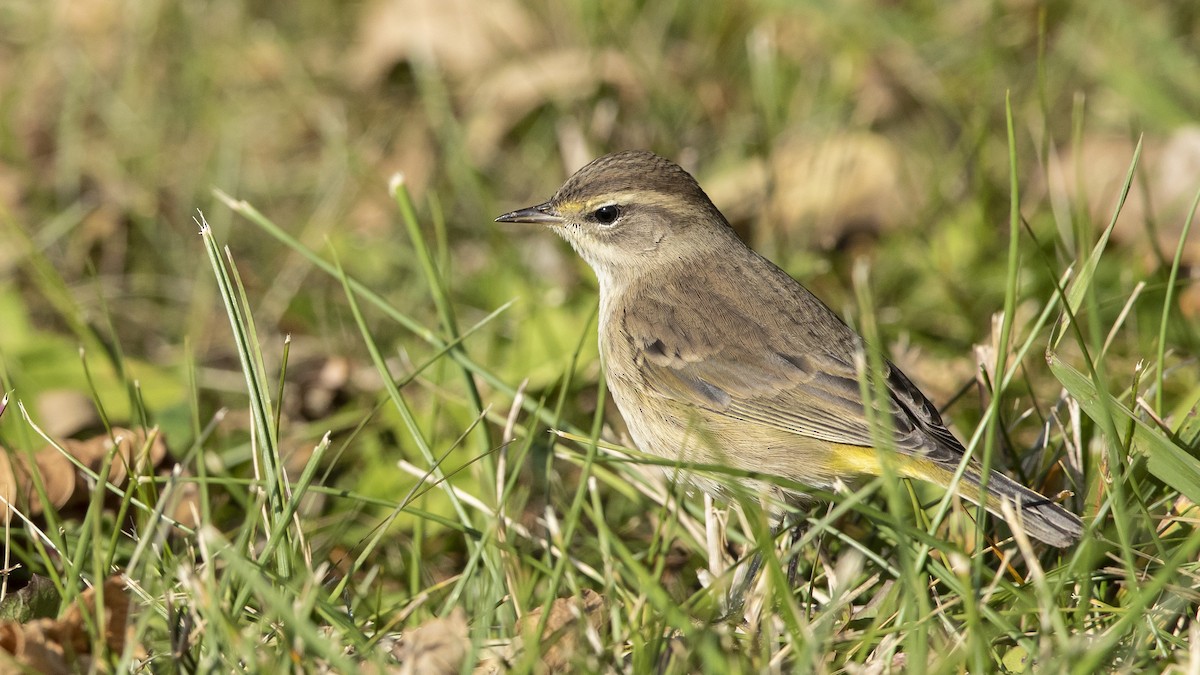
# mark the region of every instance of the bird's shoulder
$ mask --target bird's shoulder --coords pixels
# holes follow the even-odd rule
[[[774,363],[777,354],[799,359],[808,355],[850,363],[860,338],[818,298],[782,270],[746,248],[743,255],[715,256],[691,260],[644,279],[634,288],[619,294],[605,305],[603,340],[660,358],[677,358],[686,363],[717,357],[749,361],[760,356]]]

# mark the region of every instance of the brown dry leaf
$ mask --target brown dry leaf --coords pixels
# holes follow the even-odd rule
[[[41,480],[50,506],[56,510],[72,504],[87,503],[92,482],[76,469],[75,465],[54,446],[46,446],[33,455],[33,472],[27,455],[0,449],[0,496],[13,506],[32,516],[40,515],[46,507],[36,489],[35,476]],[[109,482],[121,486],[128,476],[128,467],[136,465],[138,474],[147,473],[150,468],[158,466],[166,457],[167,449],[161,433],[153,431],[153,440],[146,449],[148,435],[145,430],[131,430],[114,427],[111,434],[120,442],[109,471]],[[84,440],[64,440],[61,444],[66,451],[94,472],[98,472],[106,455],[114,450],[112,439],[106,434]]]
[[[573,664],[580,649],[579,639],[584,628],[578,623],[581,618],[585,620],[591,630],[599,630],[607,619],[607,604],[602,595],[585,588],[580,598],[558,598],[551,606],[543,633],[537,640],[541,646],[541,664],[549,673],[567,672]],[[522,641],[528,641],[536,638],[535,633],[542,617],[542,608],[539,607],[522,618],[520,622]]]
[[[1200,126],[1180,127],[1167,138],[1145,138],[1138,171],[1113,233],[1114,240],[1131,245],[1146,245],[1148,232],[1145,221],[1152,216],[1156,227],[1157,244],[1169,259],[1178,245],[1191,203],[1200,187]],[[1078,147],[1051,155],[1044,187],[1053,202],[1061,206],[1081,204],[1098,229],[1107,227],[1117,204],[1124,181],[1132,161],[1136,141],[1123,137],[1098,134],[1084,137]],[[1184,263],[1191,265],[1200,264],[1200,236],[1194,228],[1184,248]]]
[[[76,488],[76,469],[67,457],[52,447],[47,447],[40,450],[34,457],[36,468],[41,478],[47,499],[54,509],[62,507],[69,501]],[[31,500],[29,514],[39,515],[45,508],[40,499],[34,500],[31,496],[37,493],[31,476],[23,494],[29,495]]]
[[[125,584],[120,577],[113,576],[103,583],[104,634],[106,648],[116,652],[124,651],[126,641],[131,634],[132,628],[129,621],[129,599],[125,589]],[[84,592],[59,620],[63,636],[71,641],[71,645],[76,653],[86,653],[90,648],[85,612],[89,617],[96,617],[96,590],[92,588]]]
[[[15,673],[25,670],[50,675],[69,675],[74,671],[69,666],[61,645],[53,638],[48,637],[43,633],[49,620],[43,619],[23,625],[7,622],[0,624],[0,651],[7,652],[7,658],[0,653],[0,672]]]
[[[881,232],[907,224],[918,205],[914,203],[914,196],[923,193],[905,184],[900,151],[888,138],[870,132],[844,132],[818,138],[795,133],[777,144],[770,158],[771,193],[768,204],[769,226],[778,239],[805,241],[823,248],[832,248],[856,234]]]
[[[471,646],[465,612],[461,607],[456,607],[448,617],[433,618],[405,635],[392,647],[392,654],[399,662],[398,674],[403,675],[454,675],[460,672]]]
[[[29,471],[29,460],[27,456],[9,452],[0,447],[0,454],[3,458],[0,462],[0,495],[6,504],[7,519],[11,517],[11,508],[19,509],[31,515],[41,514],[43,507],[40,499],[35,499],[36,492],[34,472]],[[65,477],[58,471],[62,468],[47,454],[39,452],[35,458],[39,471],[44,465],[51,469],[52,474],[48,476],[40,474],[47,491],[47,496],[56,507],[65,503],[66,499],[62,494],[64,490],[63,486],[68,484],[67,494],[74,490],[74,479],[70,469]]]
[[[100,425],[100,419],[94,403],[90,397],[75,389],[53,389],[38,393],[34,403],[34,408],[38,413],[39,419],[43,420],[42,429],[49,435],[56,438],[72,436],[86,429],[95,428]]]
[[[460,79],[490,68],[505,56],[529,50],[542,32],[537,29],[533,18],[523,6],[510,0],[443,0],[439,3],[420,0],[375,0],[364,7],[360,19],[356,41],[346,60],[348,79],[357,87],[367,87],[376,83],[401,62],[418,62]]]
[[[361,382],[356,381],[356,374],[365,369],[374,372],[373,368],[341,354],[331,353],[322,342],[311,337],[293,335],[287,361],[287,379],[281,405],[285,423],[299,418],[308,421],[322,419],[329,416],[354,395],[362,392]],[[249,430],[248,419],[240,423],[233,419],[227,418],[230,422],[228,429]]]
[[[995,312],[991,318],[991,329],[987,341],[975,346],[976,363],[975,374],[977,382],[984,392],[991,392],[991,383],[996,382],[996,365],[1003,334],[1004,312]],[[1021,332],[1034,324],[1039,310],[1038,304],[1030,299],[1019,304],[1015,307],[1012,325],[1013,333],[1021,336]],[[1013,367],[1016,355],[1011,353],[1006,358],[1005,370]]]
[[[184,528],[196,529],[200,524],[200,499],[199,484],[190,481],[177,483],[174,505],[169,512],[171,518]]]
[[[3,522],[5,526],[9,525],[15,508],[17,507],[18,481],[17,471],[11,460],[7,451],[2,451],[0,455],[0,501],[4,515]]]
[[[644,90],[632,65],[624,54],[616,50],[595,51],[579,49],[564,49],[539,53],[489,73],[470,94],[465,145],[477,165],[482,166],[494,157],[504,136],[531,112],[546,104],[577,101],[593,96],[603,84],[612,88],[623,101],[637,101],[644,98]]]
[[[349,385],[351,366],[350,360],[343,356],[329,356],[302,383],[302,414],[309,420],[325,418],[344,398]]]
[[[705,191],[735,229],[742,233],[746,231],[748,225],[762,216],[762,207],[766,201],[770,182],[766,162],[759,158],[750,158],[734,166],[728,167],[712,175],[707,175],[701,182],[705,187]]]
[[[101,435],[84,440],[65,440],[61,443],[65,449],[91,470],[97,472],[101,469],[104,458],[114,451],[113,439],[117,440],[116,453],[112,460],[108,480],[115,485],[123,484],[131,467],[139,474],[145,474],[148,468],[157,466],[166,455],[166,446],[162,434],[154,430],[152,443],[146,448],[147,434],[143,428],[135,431],[113,426],[111,435]],[[76,488],[79,493],[86,494],[88,483],[82,474],[77,477]]]
[[[41,619],[23,624],[9,621],[0,623],[0,649],[5,651],[22,667],[43,673],[71,673],[88,671],[91,661],[92,642],[88,632],[89,620],[93,625],[98,619],[104,623],[104,648],[114,653],[123,651],[131,632],[129,600],[124,583],[119,577],[111,577],[103,583],[103,617],[98,616],[96,609],[96,589],[90,589],[81,594],[60,619]],[[0,669],[10,665],[0,661]]]
[[[1200,319],[1200,279],[1192,278],[1188,284],[1180,292],[1178,301],[1181,313],[1187,318],[1191,320]]]

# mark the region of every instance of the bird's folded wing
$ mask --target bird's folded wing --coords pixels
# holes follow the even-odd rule
[[[873,446],[872,424],[865,413],[858,375],[852,364],[827,354],[794,355],[780,351],[716,349],[706,354],[691,353],[684,358],[657,340],[642,352],[643,372],[652,391],[683,404],[744,421],[760,424],[788,433],[838,444]],[[894,367],[887,363],[888,399],[876,402],[874,408],[889,417],[896,449],[946,463],[961,459],[961,445],[944,426],[931,403]]]

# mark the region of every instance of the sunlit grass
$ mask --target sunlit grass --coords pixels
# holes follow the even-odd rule
[[[527,36],[472,63],[467,49],[388,64],[364,83],[354,16],[348,8],[146,5],[129,14],[97,1],[87,15],[16,2],[0,12],[15,27],[0,44],[0,385],[13,401],[0,415],[0,443],[16,456],[62,439],[46,430],[61,413],[38,403],[45,390],[78,389],[95,407],[97,434],[114,425],[157,427],[169,442],[172,459],[123,485],[93,488],[115,459],[83,472],[88,499],[74,510],[8,521],[6,599],[32,576],[49,579],[58,613],[113,574],[126,581],[134,612],[124,650],[105,649],[102,618],[84,620],[86,640],[112,671],[382,671],[414,656],[396,641],[436,617],[460,621],[466,671],[480,661],[527,673],[558,657],[584,672],[1135,671],[1195,667],[1200,483],[1196,308],[1187,299],[1196,263],[1191,222],[1200,183],[1175,210],[1142,207],[1166,138],[1200,106],[1195,11],[1167,5],[1135,11],[1108,0],[1078,5],[727,4],[721,12],[634,2],[537,3],[487,16]],[[1085,519],[1085,540],[1065,551],[1044,548],[928,486],[884,480],[820,497],[802,514],[798,541],[773,533],[754,493],[713,502],[663,478],[681,468],[630,449],[595,355],[595,281],[553,234],[491,223],[500,212],[547,197],[579,160],[626,147],[649,147],[691,168],[758,247],[801,279],[925,387],[978,458],[1052,495]],[[784,223],[778,195],[805,191],[761,177],[790,161],[806,182],[841,189],[822,157],[860,158],[805,139],[842,139],[841,132],[871,134],[897,155],[903,207],[830,250],[817,245],[846,222]],[[1119,139],[1106,180],[1130,195],[1120,210],[1090,192],[1089,166],[1069,149],[1098,138]],[[546,633],[559,626],[560,598],[589,599],[565,657]],[[740,615],[720,621],[754,551],[767,555]],[[324,407],[309,403],[330,356],[348,364]],[[450,20],[457,43],[485,42],[468,16]],[[724,481],[746,476],[717,465],[690,468]],[[177,502],[189,505],[196,522],[175,522]],[[1046,192],[1056,170],[1072,190]]]

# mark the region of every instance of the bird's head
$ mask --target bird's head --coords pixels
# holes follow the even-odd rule
[[[596,272],[602,286],[609,282],[627,280],[686,262],[712,248],[720,238],[734,236],[726,221],[691,175],[673,162],[646,151],[627,151],[607,155],[593,161],[574,174],[548,202],[501,215],[496,222],[544,223],[561,235]]]

